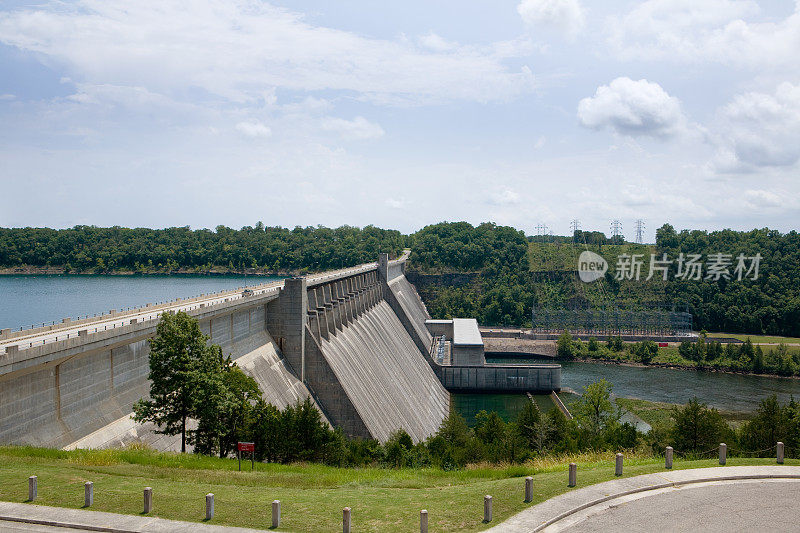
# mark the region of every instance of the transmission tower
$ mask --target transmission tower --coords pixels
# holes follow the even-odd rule
[[[645,222],[641,219],[637,219],[635,223],[635,227],[636,243],[643,244],[643,234],[645,227]]]
[[[576,241],[576,234],[580,229],[580,221],[577,219],[573,219],[570,223],[570,227],[572,231],[572,237],[573,235],[572,242],[575,243]]]
[[[617,243],[622,240],[624,240],[624,236],[622,234],[622,224],[618,219],[614,219],[611,223],[610,227],[612,234],[612,238],[615,243]]]
[[[548,233],[548,227],[546,224],[540,223],[541,224],[537,224],[536,228],[537,232],[537,236],[541,237],[540,241],[544,242],[545,237]]]

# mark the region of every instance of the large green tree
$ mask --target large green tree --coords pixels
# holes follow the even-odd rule
[[[188,419],[196,417],[202,394],[209,395],[203,388],[214,383],[210,376],[221,369],[219,348],[207,345],[208,337],[201,332],[198,321],[184,312],[173,314],[164,312],[156,328],[156,335],[150,341],[150,366],[149,379],[151,383],[149,399],[141,399],[134,404],[134,419],[138,422],[151,422],[158,426],[157,432],[168,435],[181,435],[181,451],[186,452]]]

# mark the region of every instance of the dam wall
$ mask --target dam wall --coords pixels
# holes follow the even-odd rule
[[[149,346],[147,339],[155,333],[155,320],[144,323],[136,323],[91,335],[87,334],[4,356],[0,377],[0,442],[53,447],[101,447],[124,444],[131,441],[143,441],[159,449],[175,449],[178,445],[177,438],[156,434],[152,425],[135,424],[130,418],[133,402],[149,395]],[[198,318],[202,331],[259,383],[266,401],[281,407],[310,396],[308,390],[288,369],[266,327],[268,313],[277,311],[276,300],[201,307],[189,312]]]
[[[423,316],[428,316],[421,301],[403,275],[404,261],[389,261],[386,257],[375,263],[278,282],[257,288],[252,296],[236,292],[204,296],[77,321],[9,334],[5,331],[0,341],[0,443],[69,448],[118,446],[134,441],[144,442],[158,449],[178,449],[179,437],[159,435],[151,424],[136,424],[131,418],[133,403],[149,394],[149,343],[162,312],[184,311],[198,319],[202,331],[260,385],[264,399],[279,408],[310,397],[328,422],[350,435],[385,440],[397,429],[404,429],[418,442],[436,431],[449,410],[449,395],[429,365]]]

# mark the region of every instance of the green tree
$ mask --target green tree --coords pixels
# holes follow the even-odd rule
[[[202,383],[206,380],[205,374],[218,363],[218,351],[207,345],[207,338],[200,330],[198,321],[184,312],[179,312],[173,315],[166,312],[161,315],[157,328],[155,337],[149,340],[150,350],[150,366],[149,379],[151,383],[149,399],[141,399],[134,404],[134,419],[138,422],[153,422],[158,428],[157,433],[169,435],[181,434],[181,451],[186,452],[187,434],[187,421],[195,415]]]
[[[557,341],[557,356],[568,359],[574,357],[575,353],[575,347],[572,338],[571,334],[565,329]]]
[[[778,441],[786,441],[790,411],[781,406],[775,394],[761,401],[754,417],[743,425],[740,432],[741,446],[746,450],[755,451],[769,450],[763,453],[768,456]]]
[[[674,425],[671,432],[672,445],[677,450],[684,453],[704,451],[717,446],[730,432],[726,422],[716,409],[710,408],[696,398],[692,398],[685,406],[674,408],[671,414],[674,421]]]
[[[579,426],[589,434],[593,446],[598,447],[602,444],[602,434],[606,429],[619,421],[620,414],[618,409],[615,409],[611,401],[612,385],[604,379],[584,387],[581,397],[572,404],[572,412]]]

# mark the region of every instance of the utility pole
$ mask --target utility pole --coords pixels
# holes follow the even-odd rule
[[[641,219],[637,219],[635,225],[636,242],[643,245],[643,234],[645,227],[644,221]]]
[[[610,228],[612,232],[612,239],[615,243],[619,243],[617,242],[624,239],[622,233],[622,224],[618,219],[614,219],[611,223]]]

